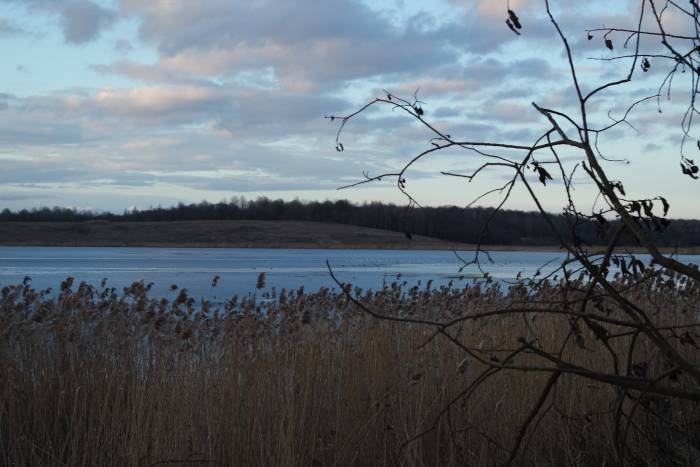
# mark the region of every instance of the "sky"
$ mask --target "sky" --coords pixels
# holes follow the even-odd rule
[[[336,188],[385,172],[393,172],[430,145],[431,134],[411,118],[386,106],[374,107],[349,121],[341,136],[344,152],[334,149],[338,122],[322,118],[326,115],[347,115],[386,91],[411,100],[416,90],[428,121],[460,140],[532,144],[549,126],[533,108],[531,102],[576,114],[573,89],[561,44],[539,0],[509,0],[523,23],[522,36],[514,35],[506,26],[508,2],[497,0],[151,0],[0,0],[0,175],[0,210],[50,206],[120,212],[126,209],[202,201],[217,202],[236,196],[293,199],[407,202],[390,179],[342,191]],[[601,135],[600,149],[611,162],[603,161],[612,178],[621,180],[631,198],[665,196],[671,204],[670,217],[699,218],[700,184],[679,172],[680,123],[687,100],[687,86],[679,74],[670,99],[646,103],[637,107],[626,124]],[[612,56],[599,35],[588,41],[585,29],[607,26],[633,27],[639,5],[633,1],[553,1],[553,9],[570,41],[585,89],[626,74],[626,61],[602,61]],[[440,175],[441,170],[467,174],[485,161],[471,150],[441,152],[420,161],[406,173],[406,187],[422,205],[465,205],[483,193],[503,184],[512,173],[489,167],[473,181]],[[592,123],[603,125],[620,116],[635,99],[654,93],[663,78],[664,63],[653,63],[649,74],[636,70],[633,84],[611,90],[590,103]],[[546,209],[558,213],[564,204],[561,176],[537,191]],[[575,176],[575,195],[583,207],[598,209],[601,203],[579,169]],[[533,210],[534,205],[522,188],[517,186],[506,208]],[[477,204],[489,206],[499,203],[501,194],[492,193]],[[580,161],[580,154],[561,154],[570,168]],[[625,38],[613,35],[617,54]],[[694,139],[685,152],[693,158]]]

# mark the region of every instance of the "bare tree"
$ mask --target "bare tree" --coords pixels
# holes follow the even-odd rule
[[[372,107],[387,106],[420,123],[431,132],[430,147],[420,152],[395,171],[373,175],[367,173],[355,186],[393,178],[399,191],[406,196],[410,208],[420,203],[407,187],[407,172],[415,163],[447,149],[461,149],[480,161],[477,169],[470,173],[441,172],[445,175],[475,182],[487,168],[507,171],[509,178],[503,186],[489,187],[470,205],[495,192],[502,196],[493,216],[506,204],[516,186],[522,187],[553,232],[567,258],[546,277],[525,278],[513,287],[519,290],[504,307],[439,319],[372,310],[348,293],[346,297],[374,318],[433,328],[432,339],[446,338],[468,358],[485,368],[439,416],[447,416],[452,406],[472,396],[480,385],[498,372],[539,373],[549,375],[539,393],[534,395],[528,417],[522,422],[504,460],[509,465],[518,458],[522,445],[546,413],[559,410],[554,400],[558,386],[565,381],[589,381],[603,384],[614,392],[614,403],[602,413],[614,423],[613,444],[619,465],[634,463],[665,465],[696,465],[700,460],[700,444],[695,434],[700,420],[700,378],[697,309],[684,313],[641,299],[640,290],[653,291],[660,297],[684,295],[697,288],[700,274],[697,266],[660,252],[649,233],[666,230],[669,204],[662,195],[641,198],[627,195],[623,181],[611,179],[605,167],[606,158],[598,144],[600,135],[626,123],[642,102],[656,100],[660,107],[663,95],[670,95],[676,74],[688,71],[690,86],[688,104],[681,127],[680,176],[698,177],[698,167],[687,151],[697,110],[695,101],[700,81],[700,8],[695,0],[688,2],[639,0],[635,28],[587,29],[588,40],[603,38],[602,46],[613,51],[621,42],[623,53],[604,60],[627,61],[626,74],[584,92],[569,40],[552,12],[549,0],[543,7],[564,50],[577,105],[576,112],[566,112],[532,103],[545,125],[533,143],[463,140],[447,133],[431,123],[418,97],[404,98],[387,91],[350,115],[326,117],[339,124],[335,149],[343,152],[342,131],[355,119]],[[607,90],[631,86],[638,74],[648,72],[652,66],[666,70],[656,92],[628,104],[625,114],[603,126],[594,126],[590,117],[592,102]],[[459,331],[466,322],[492,323],[495,318],[521,316],[526,333],[504,338],[486,351]],[[546,184],[551,180],[563,186],[565,226],[556,222],[544,206],[533,184]],[[572,194],[576,174],[584,175],[596,188],[598,203],[583,209]],[[609,240],[604,249],[590,247],[581,239],[580,230],[591,223]],[[617,248],[624,235],[632,236],[651,259],[648,263]],[[541,333],[537,318],[557,321],[567,330],[554,341]],[[519,36],[524,29],[519,16],[507,7],[506,25]],[[669,32],[666,19],[670,14],[682,19],[684,33]],[[479,243],[472,259],[463,262],[479,266],[487,251]],[[594,349],[598,358],[583,360],[576,357],[575,348]],[[562,151],[576,155],[572,162],[562,156]],[[633,448],[630,439],[647,440]],[[665,429],[667,437],[657,434]]]

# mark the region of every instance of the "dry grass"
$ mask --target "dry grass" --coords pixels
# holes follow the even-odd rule
[[[108,246],[181,247],[247,247],[288,248],[371,248],[394,249],[451,249],[458,246],[454,243],[417,235],[410,240],[402,233],[378,229],[333,223],[288,221],[224,220],[201,221],[127,222],[123,221],[47,222],[0,222],[0,245],[33,246]]]
[[[468,358],[444,337],[430,340],[431,328],[376,320],[357,310],[343,295],[325,289],[309,294],[302,290],[276,293],[270,300],[235,298],[221,309],[189,298],[184,291],[175,301],[149,299],[145,285],[137,283],[122,292],[66,283],[59,295],[51,298],[24,285],[3,288],[0,317],[0,465],[43,465],[252,465],[287,466],[405,465],[409,466],[494,465],[505,460],[521,425],[546,382],[548,374],[499,371],[439,415],[457,395],[468,389],[487,366]],[[613,406],[616,394],[612,387],[578,377],[564,375],[547,403],[549,409],[527,435],[520,459],[527,465],[615,465]],[[395,284],[377,293],[353,291],[365,305],[395,316],[446,318],[506,307],[524,299],[527,293],[520,287],[503,294],[493,286],[474,286],[459,290],[403,290]],[[452,332],[467,346],[481,349],[514,347],[520,337],[537,336],[545,346],[558,344],[570,330],[567,319],[546,313],[515,314],[465,322]],[[698,447],[676,435],[679,429],[688,434],[700,418],[696,405],[655,399],[648,401],[664,419],[664,432],[648,411],[633,420],[647,430],[631,433],[630,447],[651,465],[663,465],[658,449],[684,449],[694,456]],[[667,288],[647,286],[629,292],[661,322],[694,324],[700,293],[696,287]],[[582,330],[585,349],[575,347],[564,356],[577,364],[610,371],[609,357],[587,329]],[[638,342],[633,361],[647,362],[651,373],[664,362],[645,342]],[[533,298],[550,301],[562,298],[562,287],[548,287]],[[679,349],[697,363],[696,348],[678,344]],[[631,337],[614,340],[621,350],[630,347]],[[523,355],[519,363],[538,363],[537,356]]]
[[[77,246],[86,247],[109,246],[150,247],[204,247],[279,248],[368,249],[397,249],[414,250],[418,249],[470,251],[476,249],[477,245],[452,242],[414,234],[409,241],[403,233],[379,229],[334,223],[303,221],[208,220],[194,221],[128,222],[122,221],[44,222],[0,222],[0,245],[21,246]],[[562,251],[559,246],[508,245],[489,245],[489,251]],[[659,248],[662,253],[700,255],[700,245],[675,248]],[[619,247],[620,251],[645,253],[642,247]]]

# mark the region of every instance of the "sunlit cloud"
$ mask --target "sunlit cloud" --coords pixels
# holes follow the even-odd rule
[[[261,1],[217,0],[9,0],[0,6],[0,36],[8,41],[7,48],[24,51],[9,58],[0,86],[0,159],[3,165],[0,198],[9,207],[36,205],[37,199],[74,200],[80,192],[103,193],[104,208],[121,209],[130,205],[186,196],[186,201],[244,193],[286,194],[296,191],[364,200],[376,191],[334,192],[334,188],[367,174],[388,171],[428,147],[431,134],[389,107],[377,108],[349,122],[343,133],[344,153],[334,150],[337,121],[331,122],[324,115],[346,115],[385,91],[424,102],[425,116],[446,131],[468,138],[532,142],[547,125],[530,103],[576,113],[577,109],[563,50],[540,1],[510,0],[510,5],[523,20],[522,36],[517,36],[505,26],[506,2],[433,0],[407,12],[388,0],[376,4],[355,0],[310,3],[304,0]],[[597,60],[611,56],[599,36],[589,42],[584,29],[631,22],[636,3],[621,2],[611,9],[598,2],[552,2],[554,11],[569,36],[585,87],[626,72],[628,65]],[[626,152],[621,142],[661,155],[672,169],[674,148],[660,143],[677,131],[680,110],[674,101],[665,103],[664,114],[645,108],[611,142],[613,152]],[[655,67],[622,95],[612,92],[591,103],[591,121],[602,124],[624,111],[628,98],[651,90],[663,67]],[[474,167],[474,154],[465,151],[440,160],[450,166]],[[430,201],[459,202],[436,178]],[[426,187],[440,168],[426,163],[412,173]],[[682,27],[677,18],[667,18],[668,27]]]

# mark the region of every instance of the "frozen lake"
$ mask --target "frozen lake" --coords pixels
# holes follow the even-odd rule
[[[139,280],[153,283],[152,296],[166,296],[174,294],[169,290],[172,283],[189,290],[191,296],[218,299],[228,298],[235,294],[243,295],[254,291],[258,275],[264,271],[266,278],[265,290],[304,287],[306,291],[314,291],[322,286],[331,287],[335,286],[324,263],[328,260],[339,279],[365,289],[377,289],[396,280],[400,273],[400,281],[412,286],[432,279],[435,287],[452,281],[458,288],[479,273],[474,266],[458,271],[462,264],[452,251],[304,249],[172,248],[45,247],[0,247],[0,286],[20,283],[25,276],[30,276],[34,287],[40,289],[51,287],[55,289],[69,276],[74,277],[76,286],[81,280],[97,286],[106,277],[108,285],[119,289]],[[518,273],[532,274],[546,263],[551,262],[543,271],[550,270],[564,256],[556,252],[492,252],[493,265],[484,259],[482,265],[495,279],[508,280],[515,278]],[[698,256],[680,256],[683,262],[697,262]],[[459,252],[464,259],[472,259],[472,252]],[[217,287],[211,287],[214,276],[220,276]]]

